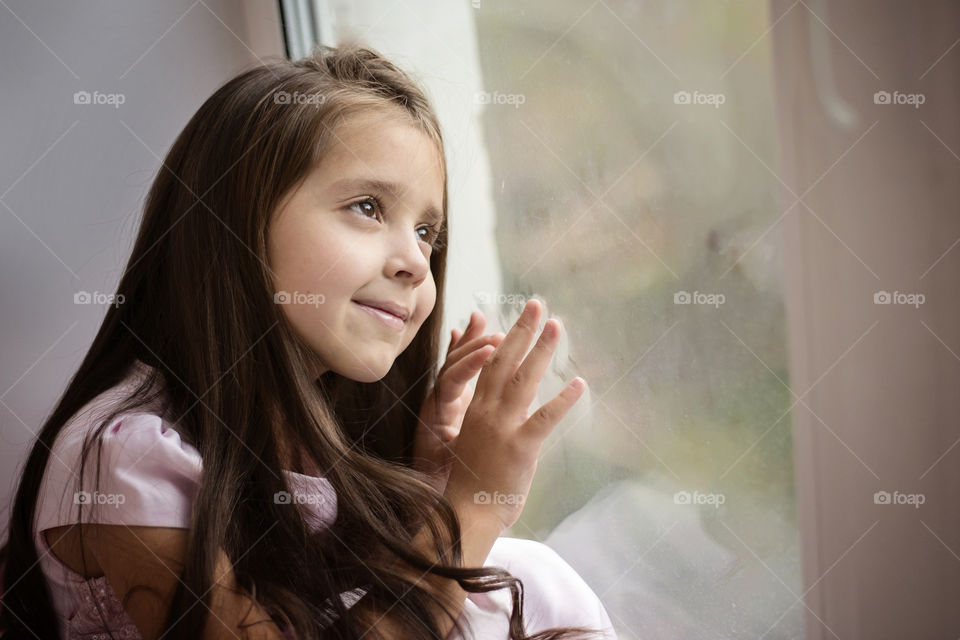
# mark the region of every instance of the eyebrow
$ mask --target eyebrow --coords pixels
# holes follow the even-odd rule
[[[387,181],[374,178],[346,178],[338,181],[332,185],[332,189],[336,191],[343,190],[360,191],[358,190],[369,190],[388,194],[395,199],[401,194],[407,190],[405,186],[395,182]],[[424,211],[424,215],[433,222],[439,223],[443,221],[443,213],[431,204]]]

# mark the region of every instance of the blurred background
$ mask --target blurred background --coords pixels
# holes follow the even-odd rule
[[[447,332],[480,308],[491,331],[508,329],[529,297],[538,297],[564,324],[564,342],[540,391],[541,403],[577,374],[588,380],[589,392],[548,438],[522,518],[507,535],[541,540],[557,550],[601,597],[621,638],[956,638],[960,633],[960,543],[957,382],[960,377],[960,250],[958,89],[960,9],[956,3],[816,0],[621,1],[209,0],[48,2],[0,0],[0,126],[5,152],[0,159],[0,435],[6,511],[25,451],[91,342],[130,249],[146,191],[175,135],[204,100],[228,78],[273,56],[303,57],[313,46],[359,39],[388,56],[420,80],[440,115],[449,167],[451,248],[445,324]]]

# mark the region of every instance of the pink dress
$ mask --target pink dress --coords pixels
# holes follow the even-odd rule
[[[94,399],[68,422],[57,438],[43,478],[34,529],[40,565],[50,585],[64,640],[106,640],[112,636],[121,640],[142,638],[105,577],[86,579],[60,562],[51,552],[42,532],[49,528],[77,523],[77,503],[84,503],[84,521],[94,517],[99,523],[119,525],[188,528],[202,467],[199,452],[180,438],[160,406],[118,415],[103,432],[102,463],[99,492],[93,493],[96,450],[91,451],[84,474],[84,493],[77,492],[80,453],[84,436],[124,390],[129,390],[149,368],[139,361],[126,380]],[[576,625],[606,630],[605,638],[617,639],[607,613],[596,594],[554,550],[540,542],[503,536],[496,541],[484,565],[502,566],[523,581],[526,630],[530,633],[557,626]],[[511,605],[509,589],[501,589],[491,593],[469,593],[461,617],[469,635],[462,639],[454,629],[448,639],[461,640],[507,638]],[[283,470],[296,503],[313,527],[327,527],[337,518],[336,494],[328,480]],[[340,595],[349,607],[363,595],[362,589]]]

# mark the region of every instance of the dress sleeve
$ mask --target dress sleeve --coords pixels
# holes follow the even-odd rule
[[[617,640],[617,634],[600,599],[579,574],[553,549],[544,543],[528,539],[500,536],[494,544],[483,566],[501,566],[523,582],[523,606],[526,632],[531,635],[560,626],[583,626],[598,631],[597,640]],[[512,607],[512,599],[508,589],[500,589],[489,592],[468,594],[460,617],[468,626],[467,634],[461,635],[452,629],[446,640],[469,640],[493,638],[509,638]]]
[[[79,484],[80,459],[84,438],[93,428],[77,428],[67,425],[58,437],[48,460],[38,501],[36,530],[82,522],[182,528],[189,528],[202,470],[201,457],[195,448],[182,440],[180,434],[159,416],[146,413],[118,416],[102,431],[102,447],[95,440],[89,450],[84,470],[82,488]],[[98,449],[100,453],[99,475],[97,468]]]

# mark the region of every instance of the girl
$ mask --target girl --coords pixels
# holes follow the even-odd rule
[[[562,330],[558,320],[549,319],[531,351],[543,307],[532,300],[507,334],[485,335],[482,315],[474,312],[464,332],[453,330],[445,362],[437,371],[448,229],[446,174],[439,124],[423,94],[405,73],[367,47],[318,47],[312,58],[280,61],[242,73],[210,96],[178,136],[148,194],[142,226],[117,292],[125,302],[109,309],[95,340],[29,455],[13,504],[5,548],[1,621],[4,638],[508,638],[615,637],[600,600],[558,555],[541,543],[498,536],[520,516],[543,440],[585,389],[579,377],[532,415],[526,414]],[[475,392],[466,384],[479,373]]]

